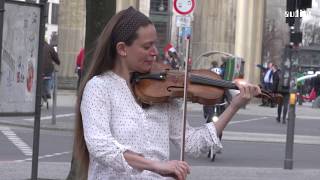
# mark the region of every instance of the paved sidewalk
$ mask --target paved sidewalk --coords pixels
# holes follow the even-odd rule
[[[64,118],[58,115],[56,119],[56,123],[55,125],[51,124],[51,120],[52,116],[51,117],[52,107],[52,99],[50,99],[49,102],[49,106],[50,106],[49,110],[46,110],[45,107],[42,107],[41,118],[41,129],[50,130],[52,130],[73,131],[74,127],[74,115],[70,114],[70,118]],[[76,91],[74,90],[58,90],[57,95],[57,107],[63,107],[61,108],[70,107],[74,108],[76,103]],[[0,117],[0,125],[4,125],[17,126],[22,127],[33,128],[34,123],[33,119],[34,119],[33,115],[28,117]]]
[[[288,180],[286,179],[295,180],[318,180],[320,176],[320,169],[300,169],[286,170],[279,168],[266,168],[244,167],[226,167],[204,166],[192,166],[191,169],[191,173],[188,177],[189,180],[256,180]],[[0,162],[1,180],[23,180],[30,179],[31,173],[31,162],[22,162],[18,163],[12,162]],[[66,178],[68,174],[70,166],[70,163],[41,162],[40,161],[38,172],[38,178],[48,180],[61,180]]]
[[[3,180],[23,180],[30,179],[31,177],[31,171],[32,163],[30,162],[1,162],[0,160],[0,179]],[[39,162],[38,167],[38,179],[41,180],[43,179],[48,180],[66,179],[67,176],[70,168],[70,163],[45,162]]]

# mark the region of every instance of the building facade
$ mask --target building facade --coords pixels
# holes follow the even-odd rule
[[[243,58],[245,62],[244,66],[245,79],[253,83],[260,83],[260,70],[255,66],[258,64],[264,64],[269,60],[279,65],[283,58],[283,50],[288,41],[288,26],[285,22],[285,18],[286,0],[281,0],[202,0],[196,2],[195,9],[191,15],[192,29],[190,55],[193,61],[193,68],[208,68],[211,61],[215,60],[219,61],[222,56],[214,56],[206,58],[198,58],[202,53],[210,51],[217,51],[229,53],[239,57]],[[48,16],[46,26],[46,40],[52,44],[58,45],[58,52],[62,62],[59,68],[59,88],[75,88],[77,77],[75,73],[75,58],[81,47],[84,47],[85,33],[85,5],[86,0],[48,0]],[[173,0],[116,0],[116,12],[131,6],[135,7],[148,16],[154,23],[156,27],[158,35],[157,47],[159,48],[160,55],[163,54],[163,48],[168,43],[173,44],[182,60],[185,55],[185,46],[183,34],[184,30],[176,25],[178,15],[173,9]],[[318,42],[319,37],[316,32],[320,29],[314,24],[318,24],[318,20],[314,23],[303,23],[304,45]],[[320,11],[313,8],[310,12],[320,17]],[[318,5],[320,0],[314,0],[314,4]],[[25,0],[28,1],[37,2],[40,0]]]
[[[202,0],[197,2],[196,6],[192,15],[192,25],[191,56],[194,61],[201,53],[212,50],[226,52],[242,57],[245,61],[245,79],[255,83],[259,83],[259,71],[255,65],[261,63],[263,27],[263,22],[265,6],[265,0]],[[59,19],[59,40],[58,44],[59,54],[62,64],[59,70],[59,81],[60,87],[67,88],[76,87],[76,74],[74,73],[75,59],[79,49],[83,46],[84,41],[85,13],[85,0],[60,0]],[[176,28],[175,23],[177,14],[173,10],[171,0],[117,0],[117,12],[130,6],[134,6],[148,16],[154,23],[158,31],[158,45],[160,53],[163,53],[163,48],[167,43],[171,43],[177,46],[181,32]],[[210,62],[205,60],[203,67],[207,67],[206,63]],[[176,48],[183,51],[184,46]]]

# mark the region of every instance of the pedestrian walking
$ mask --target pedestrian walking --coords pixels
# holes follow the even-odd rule
[[[45,40],[43,47],[43,54],[42,73],[42,79],[43,77],[42,86],[42,97],[46,99],[50,99],[51,97],[51,89],[52,91],[54,81],[53,80],[53,74],[55,70],[54,64],[59,65],[60,65],[60,60],[58,55],[53,46],[49,45]]]
[[[228,91],[225,91],[223,95],[219,101],[217,101],[217,104],[213,105],[204,105],[203,108],[203,113],[205,120],[206,118],[206,123],[215,122],[216,122],[219,120],[218,116],[220,116],[225,110],[227,106],[227,103],[229,99],[228,97],[231,96]],[[224,73],[224,69],[222,64],[219,68],[219,66],[217,61],[212,61],[209,70],[215,73],[221,77],[223,80]],[[208,156],[211,160],[212,162],[215,161],[216,153],[221,153],[221,150],[217,151],[214,149],[210,149]],[[222,133],[218,136],[220,141],[222,138]]]
[[[283,86],[282,73],[281,71],[276,64],[273,64],[272,68],[273,72],[273,82],[272,91],[275,95],[275,93],[279,93],[282,95],[283,99],[278,105],[277,112],[277,116],[276,121],[280,123],[281,121],[281,113],[282,115],[282,123],[284,124],[286,123],[286,119],[289,103],[289,88]]]
[[[75,70],[77,74],[78,78],[77,85],[77,89],[78,89],[80,84],[83,72],[84,62],[84,56],[85,58],[84,51],[85,53],[84,48],[81,48],[77,56],[76,61],[76,68]]]

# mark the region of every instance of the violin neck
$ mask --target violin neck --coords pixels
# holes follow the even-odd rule
[[[165,80],[166,73],[165,72],[157,73],[143,74],[135,72],[135,73],[132,74],[131,83],[136,83],[140,81],[140,80],[147,79],[161,80]]]
[[[191,75],[190,78],[191,83],[204,85],[213,86],[221,88],[232,89],[237,89],[238,91],[238,87],[233,83],[229,81],[222,80],[216,79],[212,79],[195,75]]]

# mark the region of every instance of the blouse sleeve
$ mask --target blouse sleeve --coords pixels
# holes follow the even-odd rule
[[[186,127],[185,148],[185,152],[189,155],[196,157],[198,157],[202,154],[209,152],[210,148],[213,147],[217,151],[222,150],[222,145],[218,137],[217,138],[217,133],[215,127],[213,123],[208,123],[200,127],[191,127],[187,120]],[[169,126],[170,132],[170,140],[177,146],[181,147],[182,127],[182,111],[178,102],[174,102],[169,105],[169,110],[168,108],[169,113],[170,127]]]
[[[80,110],[81,110],[83,124],[84,136],[89,153],[91,158],[100,163],[112,168],[115,171],[121,173],[138,173],[139,171],[133,168],[128,164],[123,155],[124,152],[130,149],[130,147],[125,146],[119,143],[113,136],[110,130],[110,126],[109,126],[111,111],[110,94],[108,94],[108,88],[104,87],[102,82],[99,82],[99,79],[93,79],[88,82],[83,92]]]

